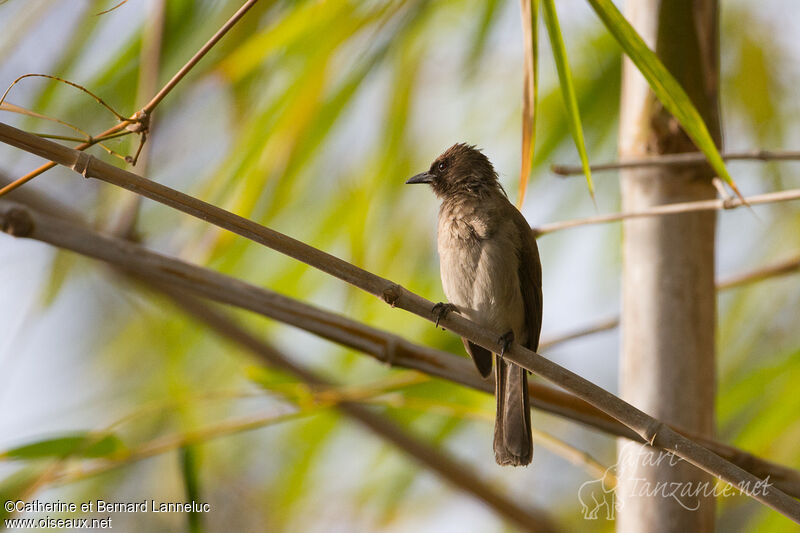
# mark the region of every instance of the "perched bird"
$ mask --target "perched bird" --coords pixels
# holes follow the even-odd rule
[[[456,144],[448,149],[435,160],[428,171],[412,176],[406,184],[428,183],[441,201],[438,223],[438,246],[442,284],[449,303],[438,303],[432,311],[439,322],[449,311],[456,311],[478,324],[499,332],[505,332],[498,341],[503,347],[500,354],[495,356],[496,398],[497,408],[493,443],[496,461],[501,465],[528,465],[532,457],[532,440],[529,401],[526,370],[503,359],[502,354],[514,340],[534,351],[538,348],[542,314],[541,265],[537,246],[532,230],[520,212],[510,203],[491,163],[481,151],[470,145]],[[492,352],[463,338],[465,347],[483,378],[489,377],[492,367]]]

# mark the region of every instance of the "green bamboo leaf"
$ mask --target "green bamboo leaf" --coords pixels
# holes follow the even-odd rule
[[[741,199],[742,196],[731,177],[717,148],[701,116],[682,87],[666,68],[610,0],[588,0],[600,19],[647,81],[653,92],[666,108],[678,121],[700,151],[704,153],[709,163],[717,174],[728,183]]]
[[[40,296],[42,304],[45,308],[50,307],[56,299],[68,278],[70,277],[77,262],[77,255],[60,249],[56,251],[51,264],[50,274],[47,280],[43,285]]]
[[[538,96],[538,22],[539,0],[520,0],[523,29],[524,51],[524,72],[522,120],[522,155],[521,170],[519,180],[518,207],[522,206],[532,165],[535,147],[536,111]]]
[[[195,447],[191,446],[185,446],[180,449],[181,470],[186,496],[186,500],[188,503],[200,501],[199,485],[197,467],[197,459]],[[187,513],[188,529],[190,533],[201,533],[204,529],[202,519],[202,514],[194,510]]]
[[[576,95],[568,62],[564,43],[553,0],[542,0],[542,11],[545,25],[550,39],[563,97],[569,118],[570,130],[580,157],[590,194],[594,200],[594,188],[587,156]]]
[[[114,435],[101,436],[87,432],[42,440],[17,447],[6,451],[0,454],[0,458],[9,459],[26,460],[48,458],[62,458],[70,456],[77,456],[89,458],[103,457],[113,455],[125,449],[124,445],[119,438]]]

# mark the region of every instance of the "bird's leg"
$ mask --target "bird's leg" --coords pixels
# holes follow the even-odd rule
[[[446,317],[451,311],[460,312],[454,304],[444,302],[440,302],[435,304],[431,311],[434,316],[436,316],[436,320],[435,327],[438,327],[440,321]]]
[[[502,357],[507,349],[513,344],[514,340],[514,335],[513,330],[509,330],[509,331],[500,336],[497,343],[501,344],[501,351],[499,355]]]

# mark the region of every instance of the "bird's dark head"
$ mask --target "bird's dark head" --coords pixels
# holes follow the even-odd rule
[[[426,183],[430,185],[437,196],[443,198],[458,194],[468,194],[479,195],[492,192],[501,192],[505,194],[498,180],[497,174],[488,158],[478,149],[470,145],[459,143],[449,148],[434,161],[428,171],[418,174],[407,180],[406,184]]]

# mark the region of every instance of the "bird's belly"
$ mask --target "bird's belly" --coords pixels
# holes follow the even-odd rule
[[[449,243],[442,243],[440,238],[439,254],[440,258],[440,270],[443,288],[448,301],[458,307],[460,312],[468,317],[472,318],[472,301],[478,255],[472,252],[467,245],[460,243],[456,246]]]
[[[496,243],[491,240],[469,239],[460,239],[452,235],[439,236],[439,250],[443,288],[449,302],[455,305],[464,316],[477,323],[502,334],[512,329],[518,342],[525,342],[527,337],[525,326],[524,304],[519,283],[516,255],[512,252],[512,257],[504,257],[502,243]]]

